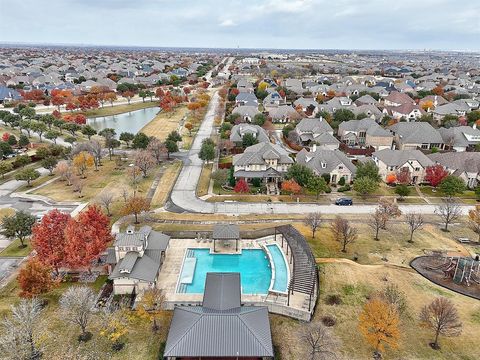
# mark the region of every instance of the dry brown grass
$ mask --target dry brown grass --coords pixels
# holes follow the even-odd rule
[[[181,168],[182,163],[179,161],[175,161],[167,166],[164,173],[161,178],[153,197],[151,203],[152,207],[162,207],[165,203],[172,188],[179,172]]]
[[[141,129],[140,132],[142,132],[149,136],[154,136],[163,142],[166,139],[169,133],[178,129],[180,121],[185,117],[188,112],[186,105],[180,105],[171,112],[159,112],[156,117]]]
[[[197,196],[200,197],[208,194],[208,192],[210,181],[212,170],[213,165],[211,164],[204,164],[204,165],[201,172],[200,178],[197,185]]]

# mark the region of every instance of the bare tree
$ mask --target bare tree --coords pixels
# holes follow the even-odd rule
[[[134,166],[128,169],[130,170],[128,171],[130,178],[130,183],[133,189],[133,196],[135,197],[138,184],[140,180],[141,170],[136,166]]]
[[[399,217],[401,214],[401,212],[397,204],[392,200],[386,198],[382,198],[379,202],[378,210],[381,215],[382,215],[383,219],[382,229],[386,230],[386,226],[388,221],[393,218]]]
[[[382,229],[385,223],[384,220],[384,215],[380,212],[381,211],[377,208],[374,213],[370,216],[368,223],[369,226],[373,229],[375,233],[374,240],[379,240],[379,237],[378,237],[380,229]]]
[[[123,187],[122,190],[122,199],[123,197],[125,204],[128,200],[129,196],[129,189],[127,187]]]
[[[432,348],[439,349],[438,340],[439,335],[450,337],[461,335],[462,325],[459,319],[458,313],[453,303],[449,299],[442,297],[438,297],[431,303],[423,307],[420,313],[420,321],[423,327],[427,327],[435,331],[435,338],[433,343],[431,343]]]
[[[410,231],[410,236],[409,243],[413,243],[413,235],[415,231],[420,229],[423,228],[424,223],[424,219],[422,215],[412,212],[413,213],[408,213],[405,215],[406,221],[409,227]]]
[[[381,293],[379,297],[387,303],[395,307],[400,315],[404,314],[406,311],[408,306],[405,293],[400,290],[396,284],[388,284]]]
[[[114,200],[114,194],[108,191],[101,193],[100,196],[98,198],[99,203],[104,207],[107,212],[107,216],[111,216],[110,209],[110,207]]]
[[[79,340],[83,341],[87,341],[91,338],[91,334],[86,331],[88,325],[92,317],[96,298],[95,294],[92,289],[86,286],[74,286],[67,289],[67,290],[62,296],[59,301],[61,310],[63,314],[64,319],[69,322],[80,327],[81,333]]]
[[[135,166],[139,168],[143,174],[144,179],[148,176],[148,172],[155,164],[155,160],[152,156],[149,151],[143,150],[137,151],[134,157],[135,162]]]
[[[336,355],[333,350],[336,348],[336,342],[328,331],[324,326],[319,323],[311,323],[305,327],[301,336],[303,341],[306,345],[305,354],[307,359],[312,360],[319,360],[336,359]]]
[[[459,203],[453,198],[442,198],[442,203],[438,205],[435,209],[435,214],[439,216],[442,220],[445,225],[444,231],[448,231],[448,225],[459,218],[461,215],[461,209]]]
[[[74,176],[71,182],[73,186],[73,190],[74,192],[78,192],[80,194],[78,194],[80,198],[83,196],[82,193],[84,186],[84,182],[80,177],[76,176]]]
[[[22,299],[18,305],[12,306],[12,313],[11,317],[6,317],[2,324],[3,329],[0,339],[0,353],[2,358],[19,360],[30,359],[39,359],[42,353],[37,345],[38,332],[37,325],[42,308],[40,301],[36,298],[28,300]]]
[[[148,150],[155,159],[157,164],[157,165],[161,163],[163,157],[166,155],[167,151],[165,146],[161,141],[154,137],[152,137],[147,147],[147,152]]]
[[[309,213],[305,219],[304,222],[305,225],[309,226],[312,232],[312,238],[315,238],[315,234],[318,229],[321,225],[322,221],[322,215],[319,211],[314,213]]]
[[[98,171],[98,167],[102,165],[101,162],[102,157],[103,153],[103,149],[102,145],[99,141],[95,140],[91,140],[88,144],[89,144],[89,151],[92,155],[94,159],[95,171]]]
[[[340,216],[336,216],[335,220],[331,221],[330,227],[335,240],[342,244],[342,252],[346,252],[346,246],[351,243],[352,243],[358,238],[357,229],[352,227],[347,219],[341,218]]]
[[[149,319],[152,323],[152,328],[153,332],[157,332],[160,328],[160,327],[157,321],[162,310],[165,300],[165,295],[161,289],[154,287],[145,291],[142,297],[137,306],[137,311],[140,317]]]
[[[480,244],[480,211],[479,207],[474,209],[470,210],[468,214],[468,227],[479,236],[477,240]]]

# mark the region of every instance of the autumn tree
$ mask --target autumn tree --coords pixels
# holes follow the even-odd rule
[[[154,158],[149,151],[145,150],[140,150],[135,153],[134,158],[134,163],[137,168],[142,172],[144,179],[148,176],[148,171],[154,167],[156,162]]]
[[[398,346],[398,342],[400,337],[399,324],[399,318],[397,309],[393,306],[379,299],[373,299],[365,304],[363,310],[359,316],[359,329],[362,334],[370,345],[374,348],[375,354],[377,356],[385,349],[385,345],[392,349],[396,349]]]
[[[67,185],[70,186],[73,175],[73,169],[71,165],[68,161],[64,160],[58,163],[55,168],[54,173],[59,176],[60,176],[61,180],[66,181],[67,181]]]
[[[128,334],[128,327],[129,317],[128,310],[126,306],[122,306],[118,309],[105,309],[101,314],[101,318],[102,330],[100,331],[100,335],[105,337],[111,342],[111,346],[112,350],[117,351],[122,350],[124,343],[122,339]]]
[[[189,135],[191,136],[192,134],[193,124],[189,122],[186,122],[188,123],[184,123],[186,124],[184,125],[187,130],[189,131]]]
[[[35,223],[36,217],[22,210],[10,216],[5,216],[1,221],[1,234],[6,237],[13,240],[18,239],[21,243],[20,247],[26,247],[25,242],[26,238],[32,234],[32,227]]]
[[[73,165],[77,170],[79,174],[82,178],[86,178],[85,173],[88,168],[93,166],[95,162],[93,156],[89,153],[85,151],[82,151],[73,157]]]
[[[449,175],[448,171],[441,165],[439,164],[435,164],[437,165],[428,166],[425,171],[426,171],[425,180],[426,181],[433,187],[437,187],[442,181],[445,177]]]
[[[237,193],[249,193],[250,191],[249,185],[248,184],[245,179],[241,178],[243,179],[238,180],[235,185],[234,190]]]
[[[70,219],[65,229],[65,233],[67,240],[65,251],[66,251],[67,262],[70,267],[75,268],[87,267],[90,271],[91,264],[94,259],[98,258],[99,254],[104,251],[109,243],[113,240],[110,228],[110,220],[101,210],[97,205],[91,205],[84,211],[83,211],[75,218]]]
[[[53,268],[57,275],[59,272],[59,268],[66,264],[66,242],[65,229],[71,218],[70,214],[61,212],[57,209],[53,209],[44,215],[41,221],[34,226],[32,230],[32,245],[37,254],[37,258],[44,264]]]
[[[158,139],[154,137],[152,137],[149,142],[147,147],[147,151],[150,152],[153,157],[154,157],[157,164],[158,165],[160,164],[167,151],[167,150],[164,144]]]
[[[461,334],[462,324],[460,321],[457,310],[452,301],[444,297],[438,297],[431,303],[423,307],[420,313],[420,322],[423,327],[432,329],[435,333],[435,337],[433,343],[430,344],[433,349],[440,349],[438,342],[439,334],[448,337],[458,336]]]
[[[411,173],[408,167],[403,167],[395,174],[397,183],[404,185],[406,185],[410,184],[412,180],[411,175]]]
[[[91,339],[92,335],[90,332],[87,332],[87,328],[93,316],[96,296],[91,288],[87,286],[71,286],[64,292],[59,301],[61,313],[64,320],[80,327],[81,331],[81,335],[78,337],[79,341],[87,341]]]
[[[165,296],[162,290],[158,288],[154,287],[144,291],[143,295],[136,308],[138,315],[142,318],[147,319],[152,322],[152,331],[157,332],[160,328],[158,322],[160,316],[162,311],[162,307],[165,300]]]
[[[474,232],[478,235],[478,242],[480,242],[480,208],[477,206],[476,208],[469,211],[468,216],[468,227]]]
[[[150,205],[148,200],[144,198],[135,196],[134,196],[127,200],[127,201],[124,205],[121,212],[123,216],[134,215],[135,219],[135,223],[138,224],[138,215],[142,213],[142,212],[149,211],[150,209]]]
[[[448,230],[448,225],[455,221],[461,216],[462,212],[460,205],[454,198],[442,198],[442,202],[436,206],[435,211],[434,209],[435,214],[439,216],[445,225],[444,230],[446,233]]]
[[[377,208],[374,213],[370,215],[370,217],[368,221],[368,225],[373,229],[374,233],[374,240],[379,240],[379,232],[383,227],[384,221],[384,217],[380,210]]]
[[[331,222],[330,227],[332,233],[335,240],[341,243],[342,247],[342,252],[347,253],[346,248],[348,244],[352,243],[356,240],[358,236],[357,229],[351,226],[348,220],[343,218],[339,216],[335,216],[337,217]]]
[[[293,179],[290,180],[284,180],[282,183],[281,187],[282,191],[287,193],[290,194],[299,194],[303,188]]]
[[[399,217],[402,214],[398,206],[394,201],[387,198],[381,198],[379,201],[378,210],[383,220],[382,229],[386,230],[386,227],[389,220],[395,218]]]
[[[414,212],[410,213],[407,213],[405,216],[406,222],[409,227],[410,234],[409,243],[413,243],[413,236],[415,231],[421,229],[423,229],[422,228],[424,224],[424,219],[422,214],[418,214]]]
[[[305,219],[304,222],[305,226],[306,225],[311,229],[312,233],[312,237],[314,240],[316,231],[320,228],[322,221],[322,216],[320,212],[316,212],[314,213],[309,213]]]
[[[105,93],[104,97],[106,101],[110,102],[110,103],[113,108],[113,102],[117,100],[117,96],[114,92],[110,92],[106,94]]]
[[[17,280],[22,291],[19,296],[23,297],[30,298],[50,291],[54,284],[52,277],[52,272],[50,267],[43,264],[37,258],[30,258],[25,266],[20,271]]]

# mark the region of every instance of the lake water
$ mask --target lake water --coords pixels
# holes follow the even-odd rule
[[[100,131],[106,128],[114,128],[118,137],[123,132],[129,132],[135,134],[139,131],[156,116],[160,109],[159,107],[152,107],[116,115],[102,117],[90,118],[87,119],[87,123],[95,129],[95,130]]]

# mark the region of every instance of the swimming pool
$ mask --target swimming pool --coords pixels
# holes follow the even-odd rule
[[[242,294],[267,294],[269,290],[272,274],[270,263],[268,257],[264,251],[260,249],[246,249],[242,250],[242,254],[210,254],[210,249],[187,249],[185,261],[189,258],[195,258],[195,261],[189,261],[187,266],[183,265],[180,279],[189,279],[189,273],[193,272],[193,277],[191,277],[191,283],[183,284],[180,283],[177,291],[188,293],[203,293],[205,284],[206,276],[207,272],[239,272],[241,275]]]
[[[273,285],[271,290],[281,292],[287,292],[288,280],[288,271],[286,261],[282,252],[280,248],[277,244],[273,244],[265,246],[271,255],[272,260],[274,265],[274,278]]]

